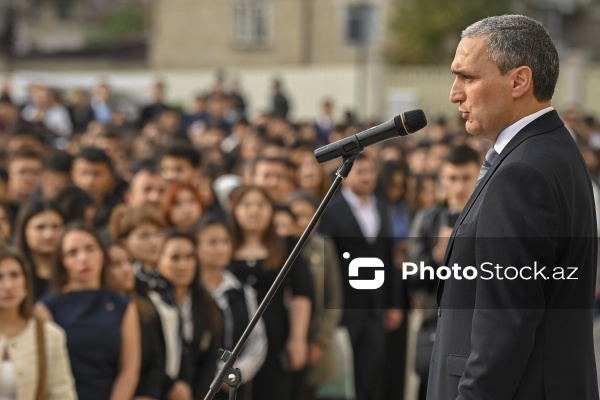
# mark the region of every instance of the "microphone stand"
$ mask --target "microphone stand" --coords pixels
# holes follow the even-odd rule
[[[229,386],[229,400],[236,400],[237,390],[242,381],[241,371],[233,366],[240,354],[254,328],[266,310],[270,302],[276,293],[313,230],[322,214],[343,180],[346,179],[352,168],[355,160],[362,151],[361,147],[359,151],[353,154],[347,154],[343,157],[343,161],[336,173],[336,177],[331,186],[305,230],[296,244],[266,295],[235,346],[233,352],[221,348],[219,352],[220,358],[224,363],[213,380],[207,393],[204,400],[211,400],[219,391],[224,382]]]

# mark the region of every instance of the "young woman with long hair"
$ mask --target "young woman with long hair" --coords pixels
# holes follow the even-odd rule
[[[15,234],[15,244],[17,248],[24,257],[32,272],[33,284],[34,301],[49,292],[53,269],[54,253],[59,239],[64,227],[65,219],[55,203],[45,200],[34,200],[25,203],[20,209],[17,218]]]
[[[233,248],[231,234],[225,222],[215,217],[207,216],[195,227],[194,232],[197,243],[197,253],[200,264],[201,280],[223,313],[224,327],[222,336],[223,348],[232,350],[238,341],[257,309],[256,292],[247,284],[242,284],[227,268],[231,262],[233,254]],[[264,362],[267,352],[267,340],[263,319],[255,326],[234,366],[242,372],[242,386],[238,388],[237,398],[241,400],[250,399],[252,392],[252,381]],[[226,400],[227,394],[222,392],[217,395],[218,399]]]
[[[209,386],[216,372],[222,325],[220,311],[208,292],[200,285],[199,270],[194,239],[187,234],[171,231],[166,238],[161,250],[157,266],[159,273],[168,281],[169,285],[161,294],[165,300],[178,308],[180,317],[182,354],[180,371],[176,385],[178,390],[191,392],[194,398],[202,398],[208,391]]]
[[[255,378],[254,398],[267,400],[272,399],[283,400],[291,398],[292,373],[304,369],[307,359],[307,334],[311,311],[311,304],[314,296],[312,279],[306,263],[299,257],[291,269],[285,282],[277,292],[264,316],[269,348],[265,362]],[[241,186],[234,191],[231,198],[232,218],[233,259],[229,269],[241,282],[249,284],[255,289],[259,301],[263,300],[272,284],[291,249],[292,242],[278,236],[275,231],[273,222],[274,206],[266,191],[259,186]],[[285,304],[289,298],[289,311]]]
[[[160,399],[163,393],[164,385],[165,352],[164,347],[163,333],[160,318],[154,306],[148,298],[140,295],[135,292],[136,277],[131,259],[124,245],[118,242],[112,242],[107,245],[107,252],[110,259],[104,274],[105,287],[109,290],[126,295],[131,295],[135,302],[139,313],[141,336],[141,355],[140,376],[135,395],[136,400]]]
[[[0,244],[0,399],[33,400],[37,398],[44,398],[50,400],[67,400],[76,399],[75,389],[68,356],[64,331],[54,323],[39,320],[32,316],[32,278],[29,268],[17,251]]]

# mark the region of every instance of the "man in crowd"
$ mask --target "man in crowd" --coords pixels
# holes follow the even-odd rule
[[[479,155],[470,147],[464,145],[455,148],[449,153],[441,167],[440,178],[445,199],[434,207],[419,211],[414,218],[411,230],[409,249],[409,260],[414,263],[422,262],[426,265],[436,268],[441,265],[452,230],[459,215],[462,211],[473,191],[479,172],[480,166]],[[437,281],[423,282],[419,281],[415,282],[429,294],[433,294],[437,286]]]
[[[156,211],[158,214],[163,215],[165,210],[166,195],[168,186],[168,182],[161,176],[160,171],[156,166],[150,163],[146,163],[139,167],[131,178],[128,191],[125,195],[125,200],[128,205],[135,207],[147,207]]]
[[[385,201],[374,194],[376,183],[376,166],[374,160],[361,155],[355,162],[351,172],[345,181],[340,194],[335,197],[323,213],[319,228],[322,234],[333,239],[342,268],[341,275],[344,283],[342,324],[348,329],[354,354],[354,368],[357,400],[374,399],[384,357],[385,330],[397,330],[403,319],[402,302],[403,288],[397,286],[393,276],[392,259],[393,240],[391,236]],[[388,284],[380,290],[356,290],[348,284],[348,260],[361,257],[377,257],[388,267],[386,271]]]
[[[163,178],[168,181],[172,181],[189,184],[195,186],[200,178],[201,168],[201,157],[199,151],[188,144],[182,143],[177,143],[167,148],[162,155],[160,161],[160,167]]]
[[[24,147],[10,154],[7,168],[8,174],[8,194],[12,215],[16,215],[20,207],[34,191],[38,188],[40,184],[44,166],[44,160],[41,154],[27,147]]]
[[[94,223],[97,228],[105,227],[109,220],[112,210],[121,200],[117,190],[118,178],[115,173],[111,160],[105,152],[99,148],[89,147],[81,150],[74,160],[71,171],[72,179],[74,184],[92,195],[96,201],[98,208]]]

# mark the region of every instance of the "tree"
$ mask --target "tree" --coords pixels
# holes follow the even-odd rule
[[[386,54],[388,61],[393,64],[445,64],[452,60],[456,46],[460,38],[460,32],[474,22],[487,16],[507,14],[513,12],[512,1],[486,0],[390,0],[392,16],[390,20],[388,40],[386,44]]]

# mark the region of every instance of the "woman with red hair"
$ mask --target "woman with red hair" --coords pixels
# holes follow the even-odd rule
[[[189,232],[192,225],[198,221],[204,214],[204,207],[200,196],[194,187],[191,185],[183,183],[174,182],[169,187],[167,195],[167,202],[165,210],[165,217],[170,226],[179,231],[185,232]]]

